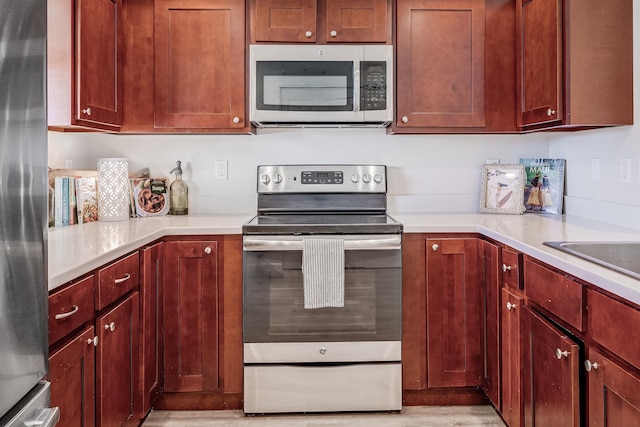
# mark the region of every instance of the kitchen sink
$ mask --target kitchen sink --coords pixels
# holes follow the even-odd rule
[[[640,280],[640,242],[592,242],[570,241],[550,241],[543,244],[584,259],[618,272]]]

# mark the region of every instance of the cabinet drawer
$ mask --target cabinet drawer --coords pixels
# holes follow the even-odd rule
[[[523,254],[504,248],[502,250],[502,264],[501,266],[503,282],[503,286],[513,289],[522,289],[522,260]]]
[[[57,292],[52,293],[48,298],[49,310],[48,316],[49,336],[49,345],[51,345],[86,322],[91,321],[94,317],[94,289],[95,279],[92,274],[91,276],[77,282]]]
[[[139,255],[137,251],[130,255],[99,270],[98,273],[98,280],[96,296],[96,310],[101,310],[124,294],[137,287],[139,283]]]
[[[563,275],[545,267],[528,259],[525,259],[524,266],[524,280],[525,292],[529,299],[578,330],[584,332],[584,319],[583,310],[585,299],[585,289],[581,284]]]
[[[640,311],[637,310],[611,298],[592,290],[588,290],[587,294],[588,310],[588,327],[592,339],[635,366],[640,368],[640,341],[629,335],[640,326]]]

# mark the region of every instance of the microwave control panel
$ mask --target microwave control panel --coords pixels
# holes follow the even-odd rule
[[[384,110],[387,108],[386,85],[386,62],[382,61],[363,61],[361,64],[361,89],[360,110]]]

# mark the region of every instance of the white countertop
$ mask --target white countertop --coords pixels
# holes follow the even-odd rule
[[[575,217],[542,215],[536,214],[508,215],[472,213],[466,214],[439,214],[393,214],[392,216],[403,224],[405,233],[445,233],[468,232],[483,234],[599,287],[640,305],[640,281],[546,246],[543,241],[640,241],[640,230],[625,228]],[[169,216],[140,218],[117,222],[97,222],[67,227],[49,228],[49,291],[57,287],[161,237],[169,235],[206,235],[241,234],[242,225],[250,219],[253,214],[220,216]]]

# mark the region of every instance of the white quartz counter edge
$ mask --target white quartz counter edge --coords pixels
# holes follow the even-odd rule
[[[394,218],[404,224],[404,233],[479,233],[503,243],[621,297],[640,305],[640,281],[543,245],[543,241],[640,241],[640,230],[625,228],[575,217],[532,214],[518,215],[466,214],[393,214]],[[251,219],[251,214],[222,216],[169,216],[133,219],[119,222],[98,222],[68,227],[50,228],[48,236],[48,261],[49,291],[54,289],[90,271],[160,238],[170,235],[207,235],[240,234],[244,223]]]
[[[405,233],[445,233],[466,232],[479,233],[496,240],[614,294],[640,305],[640,281],[582,259],[544,245],[545,241],[640,241],[640,230],[631,229],[569,216],[552,216],[528,213],[524,215],[449,214],[434,214],[392,215],[403,224]]]
[[[166,216],[131,219],[127,221],[109,222],[96,222],[66,227],[49,228],[48,236],[48,287],[50,291],[76,278],[162,237],[170,235],[208,235],[241,234],[242,225],[253,216],[246,215],[212,216]]]

